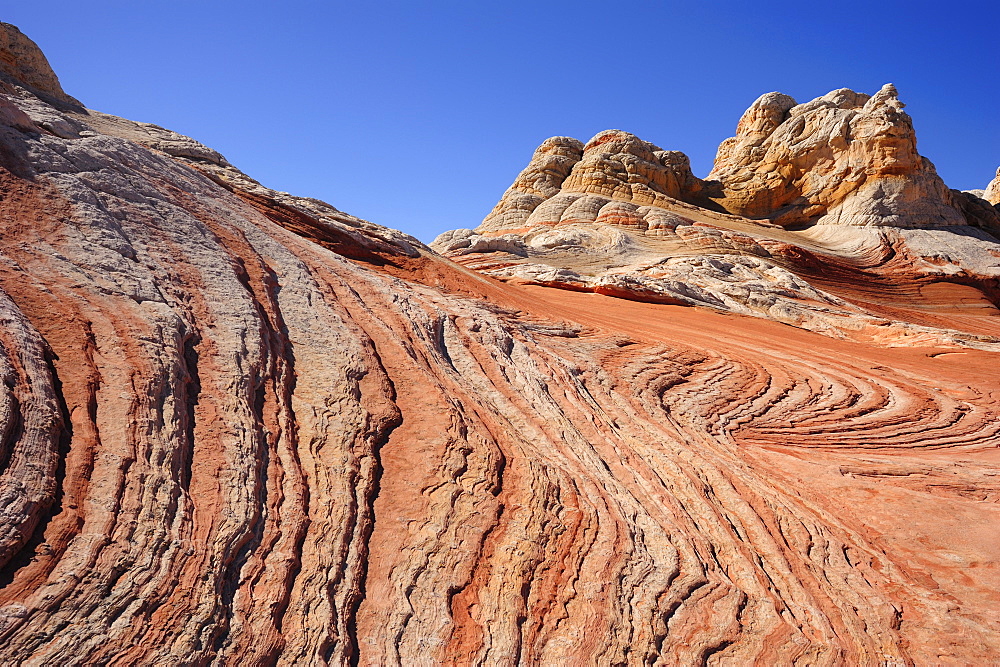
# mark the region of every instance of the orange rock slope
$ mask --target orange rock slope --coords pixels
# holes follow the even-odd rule
[[[577,239],[576,257],[591,257],[594,230],[637,252],[705,261],[687,273],[701,297],[669,301],[552,280],[558,290],[508,276],[504,283],[445,259],[410,237],[355,218],[320,202],[269,190],[237,171],[213,150],[166,130],[89,111],[63,93],[40,53],[10,25],[0,45],[0,313],[0,659],[7,664],[979,664],[1000,657],[1000,505],[997,283],[986,260],[996,244],[981,228],[930,230],[924,236],[779,230],[719,211],[677,155],[639,146],[662,166],[649,181],[676,189],[656,198],[639,188],[606,187],[609,202],[645,195],[646,205],[700,224],[674,224],[673,237],[595,226]],[[483,233],[476,256],[495,269],[525,240]],[[767,308],[736,293],[741,279],[786,285]],[[604,179],[592,160],[574,188]],[[554,272],[582,266],[546,256]],[[735,287],[718,277],[726,254]]]

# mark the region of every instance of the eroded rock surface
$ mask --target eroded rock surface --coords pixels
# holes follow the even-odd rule
[[[553,252],[597,262],[626,257],[652,281],[669,273],[703,300],[719,299],[728,308],[679,306],[499,282],[442,258],[414,239],[346,214],[322,202],[273,191],[243,175],[213,150],[161,128],[53,105],[26,87],[9,82],[0,122],[0,645],[2,663],[31,665],[120,664],[886,664],[987,663],[1000,652],[998,543],[1000,397],[996,390],[996,314],[981,279],[992,267],[985,233],[827,227],[797,236],[670,199],[692,193],[682,163],[624,137],[603,180],[592,167],[572,187],[661,217],[659,227],[607,222],[540,226],[521,233],[454,232],[443,241],[461,261],[529,262]],[[752,284],[804,306],[883,313],[866,336],[825,335],[734,313]],[[559,197],[577,146],[564,139],[549,146],[511,197]],[[893,321],[931,333],[900,348],[871,343],[901,341]],[[708,290],[695,275],[726,285]]]
[[[485,231],[499,231],[539,225],[573,222],[611,221],[642,226],[658,224],[656,209],[686,200],[709,206],[712,202],[703,196],[703,182],[692,174],[688,157],[677,151],[665,151],[627,132],[608,130],[597,135],[585,145],[569,137],[553,137],[540,144],[532,159],[478,229]]]
[[[774,92],[761,96],[740,119],[736,136],[721,143],[709,180],[719,180],[724,191],[717,199],[731,212],[748,217],[765,219],[786,226],[810,223],[863,226],[925,227],[966,224],[954,205],[950,193],[928,160],[917,153],[915,131],[893,84],[887,84],[872,97],[842,88],[804,104],[796,104],[792,98]]]
[[[999,350],[994,330],[970,332],[925,315],[921,287],[944,281],[976,292],[976,309],[993,314],[1000,291],[1000,213],[985,193],[949,191],[927,160],[917,153],[914,129],[891,83],[872,96],[841,88],[803,105],[780,93],[763,94],[741,117],[736,136],[721,143],[712,173],[705,182],[693,176],[684,155],[662,150],[627,133],[613,130],[598,134],[579,152],[580,143],[564,136],[547,140],[489,216],[476,228],[445,232],[432,247],[469,267],[501,279],[662,303],[697,305],[774,320],[832,336],[897,345],[948,344]],[[558,155],[558,169],[551,166],[555,147],[569,147]],[[899,313],[900,304],[916,312]]]
[[[996,176],[988,185],[982,196],[983,199],[994,205],[1000,205],[1000,168],[998,168]]]
[[[41,50],[15,26],[7,23],[0,23],[0,71],[21,85],[31,87],[33,91],[47,95],[51,99],[79,106],[79,102],[69,96],[64,92],[58,79]]]

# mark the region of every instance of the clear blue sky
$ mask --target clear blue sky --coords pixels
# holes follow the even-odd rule
[[[916,124],[920,152],[931,159],[951,188],[984,188],[1000,163],[1000,2],[852,2],[544,2],[466,0],[461,2],[331,2],[231,0],[50,0],[4,4],[0,19],[17,25],[44,49],[66,90],[91,108],[160,125],[191,136],[222,152],[238,167],[270,187],[326,200],[342,210],[429,240],[442,230],[477,226],[544,138],[559,134],[586,140],[603,129],[620,128],[666,148],[686,152],[698,176],[708,173],[718,142],[732,134],[741,112],[760,94],[777,89],[803,102],[841,86],[872,93],[887,81],[895,83]]]

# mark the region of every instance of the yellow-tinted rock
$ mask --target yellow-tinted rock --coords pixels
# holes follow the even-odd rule
[[[996,205],[1000,205],[1000,168],[998,168],[996,176],[989,184],[986,189],[983,196],[989,203]]]
[[[0,71],[17,81],[62,101],[79,104],[76,100],[70,97],[63,91],[58,79],[44,55],[37,45],[13,25],[0,22]]]
[[[540,224],[552,224],[571,221],[593,221],[599,217],[620,219],[625,224],[645,226],[643,216],[623,214],[622,203],[632,205],[632,210],[642,207],[671,205],[679,200],[712,205],[702,194],[702,182],[692,174],[688,157],[679,151],[666,151],[627,132],[608,130],[597,135],[584,146],[574,139],[559,136],[546,140],[536,151],[531,161],[480,226],[479,231],[498,231]],[[601,207],[611,202],[616,202],[606,212]]]
[[[951,195],[929,161],[918,154],[912,122],[899,101],[894,87],[889,83],[872,97],[846,89],[835,90],[806,104],[796,105],[790,97],[776,93],[763,94],[746,112],[738,125],[736,136],[721,143],[710,179],[719,182],[723,190],[712,197],[730,212],[755,219],[765,219],[788,227],[812,223],[857,226],[932,227],[966,224]]]

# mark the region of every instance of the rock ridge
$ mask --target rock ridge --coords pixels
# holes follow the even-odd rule
[[[16,26],[0,22],[0,76],[5,76],[18,83],[28,86],[33,90],[57,101],[69,103],[74,106],[80,106],[79,102],[65,93],[56,75],[42,52],[35,43],[22,33]]]
[[[694,305],[775,320],[835,337],[878,339],[884,344],[919,345],[928,341],[995,348],[997,337],[968,336],[948,327],[928,329],[926,317],[898,317],[890,303],[899,295],[856,294],[856,285],[830,280],[816,269],[839,264],[861,281],[961,284],[973,290],[987,313],[1000,303],[1000,210],[990,203],[996,181],[980,194],[948,190],[928,160],[917,153],[915,131],[893,85],[887,84],[872,96],[842,88],[803,104],[777,91],[760,96],[740,118],[735,136],[721,143],[712,171],[705,181],[694,177],[684,154],[669,152],[618,129],[600,133],[586,144],[562,136],[545,141],[494,209],[475,230],[461,229],[441,234],[431,246],[464,265],[500,279],[605,294],[649,302]],[[916,294],[909,305],[923,310]]]
[[[454,263],[408,236],[310,199],[272,190],[243,174],[215,150],[168,130],[76,107],[12,78],[0,94],[0,657],[3,664],[53,665],[768,664],[988,664],[1000,654],[998,517],[1000,404],[996,383],[997,312],[986,291],[1000,254],[986,232],[971,226],[920,229],[823,225],[796,232],[701,206],[685,161],[621,132],[590,148],[563,138],[545,147],[509,194],[496,230],[454,231],[443,242]],[[596,197],[623,208],[586,222],[593,205],[565,223],[525,224],[546,202],[562,196]],[[491,278],[505,263],[534,273],[535,281]],[[657,304],[610,297],[643,291]]]
[[[887,84],[873,96],[841,88],[803,104],[777,91],[760,96],[740,118],[736,135],[720,144],[712,171],[704,181],[692,175],[688,158],[678,151],[665,151],[626,132],[612,129],[598,134],[585,145],[569,137],[553,137],[542,143],[528,165],[477,229],[482,232],[498,232],[527,226],[614,219],[633,226],[655,225],[661,208],[672,208],[678,201],[786,227],[813,225],[882,226],[906,228],[944,227],[968,224],[964,199],[951,192],[936,173],[932,163],[917,152],[915,131],[893,84]],[[984,198],[996,205],[996,186],[992,184]],[[990,211],[990,228],[997,228]]]
[[[792,98],[776,93],[761,96],[740,119],[736,136],[721,143],[709,180],[720,181],[724,192],[719,199],[730,212],[752,218],[767,219],[783,226],[811,223],[859,226],[936,227],[967,224],[929,161],[917,153],[914,128],[893,84],[887,84],[872,96],[841,88],[804,104],[796,104]]]

